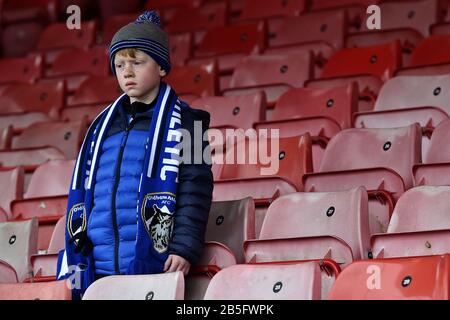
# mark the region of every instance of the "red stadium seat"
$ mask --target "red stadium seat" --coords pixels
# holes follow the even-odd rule
[[[367,111],[372,110],[376,100],[378,94],[383,84],[383,82],[379,77],[375,76],[367,75],[361,76],[353,76],[337,77],[318,79],[314,80],[310,80],[305,83],[305,87],[310,88],[331,88],[348,85],[354,82],[358,83],[359,93],[358,111]]]
[[[202,41],[194,52],[195,59],[191,59],[191,63],[203,63],[213,59],[217,60],[218,68],[222,73],[232,71],[240,60],[247,55],[251,53],[259,53],[266,47],[267,35],[266,25],[262,23],[220,27],[213,28],[207,31]]]
[[[75,159],[78,154],[86,130],[86,126],[85,122],[68,122],[64,123],[58,122],[52,123],[37,123],[30,126],[14,139],[13,138],[12,149],[19,149],[37,147],[46,147],[51,146],[60,149],[66,157],[68,159]]]
[[[14,120],[20,120],[20,117],[30,117],[30,112],[43,114],[55,120],[59,119],[59,114],[64,104],[64,98],[65,90],[63,81],[51,83],[27,84],[13,84],[9,85],[2,90],[0,94],[0,102],[1,110],[0,115],[5,115],[18,114]],[[32,123],[25,123],[21,126],[17,126],[15,121],[12,124],[16,127],[23,128]]]
[[[236,67],[230,82],[230,89],[224,90],[223,95],[227,96],[234,95],[240,95],[257,91],[265,90],[268,102],[268,106],[273,106],[280,96],[289,89],[293,87],[302,87],[305,81],[311,77],[313,69],[311,53],[307,52],[284,55],[252,55],[242,59]]]
[[[333,300],[396,300],[407,299],[422,300],[426,299],[441,300],[449,300],[449,280],[448,275],[450,271],[450,259],[449,255],[443,255],[441,256],[418,257],[385,259],[378,259],[354,262],[341,273],[339,275],[330,293],[329,298]]]
[[[90,48],[95,42],[95,38],[97,30],[97,24],[95,21],[81,22],[81,29],[68,29],[66,23],[53,23],[46,27],[40,36],[37,48],[39,51],[45,54],[47,64],[52,64],[58,54],[65,50],[77,48],[84,49]]]
[[[276,30],[271,30],[269,41],[270,47],[275,47],[293,45],[303,43],[323,41],[332,46],[335,50],[339,50],[343,47],[345,34],[346,34],[346,17],[343,11],[335,10],[337,11],[322,11],[307,13],[297,17],[285,18],[280,24]]]
[[[115,15],[122,14],[127,14],[136,13],[135,18],[131,21],[134,21],[138,16],[142,7],[142,1],[136,0],[131,0],[126,2],[111,2],[107,0],[97,0],[101,20],[105,20],[110,17]]]
[[[369,207],[371,233],[378,233],[386,231],[391,213],[395,202],[402,193],[413,185],[412,168],[414,164],[421,162],[421,131],[418,123],[407,127],[384,129],[347,129],[340,132],[333,137],[328,144],[318,173],[303,175],[303,181],[306,191],[334,191],[345,190],[362,185],[368,190],[370,198]]]
[[[191,58],[193,50],[193,41],[192,36],[189,32],[184,34],[180,34],[174,35],[169,36],[170,50],[170,57],[172,65],[177,66],[181,66],[185,65],[187,61]]]
[[[379,6],[382,18],[381,19],[381,29],[384,30],[400,28],[412,28],[420,32],[425,37],[429,35],[429,26],[439,21],[442,17],[439,0],[424,0],[420,1],[380,1]],[[367,30],[366,24],[362,24],[362,30]]]
[[[27,191],[25,192],[23,200],[17,200],[12,203],[12,213],[15,219],[21,220],[36,217],[39,219],[39,227],[38,250],[47,250],[55,226],[60,217],[65,214],[67,206],[67,196],[69,191],[75,160],[54,160],[43,164],[36,169],[31,178]]]
[[[270,121],[255,124],[256,130],[265,129],[280,129],[280,137],[295,136],[309,132],[313,139],[313,167],[314,171],[318,170],[328,140],[341,130],[351,127],[352,113],[357,110],[358,96],[357,85],[354,83],[347,86],[323,89],[295,88],[291,89],[285,93],[279,98],[275,108],[272,113]]]
[[[137,16],[134,12],[131,14],[122,14],[114,15],[109,17],[104,20],[103,25],[101,37],[101,43],[109,46],[112,39],[114,35],[119,29],[128,24],[136,20]]]
[[[17,274],[18,281],[21,282],[30,276],[32,271],[30,261],[30,256],[37,253],[37,247],[38,225],[37,219],[33,219],[19,222],[8,222],[0,223],[0,259],[6,262],[14,268]]]
[[[12,216],[11,209],[11,202],[18,199],[22,199],[23,195],[24,183],[24,170],[20,167],[15,168],[7,170],[0,170],[0,191],[1,189],[0,198],[0,208],[2,208],[7,216],[8,220],[11,220]]]
[[[373,251],[374,258],[388,258],[410,256],[421,256],[445,254],[449,252],[450,226],[450,221],[448,214],[450,207],[450,186],[418,186],[407,191],[401,196],[396,205],[386,234],[381,234],[373,235],[371,240]]]
[[[34,83],[38,78],[42,77],[42,56],[34,56],[36,57],[18,58],[6,58],[0,59],[0,69],[4,71],[0,75],[0,85],[10,84],[16,82],[23,82]]]
[[[311,171],[311,140],[309,134],[298,137],[280,138],[278,149],[273,146],[274,142],[269,136],[266,141],[261,135],[259,139],[250,138],[242,139],[237,141],[234,148],[227,150],[225,161],[220,170],[219,179],[224,180],[236,179],[236,183],[244,179],[257,179],[264,180],[264,178],[277,177],[285,180],[298,190],[302,190],[303,186],[300,178],[302,174]],[[262,150],[265,146],[273,159],[263,159]],[[266,163],[271,160],[275,160],[279,163],[277,167],[269,167],[268,165],[277,165],[274,163]],[[259,147],[258,154],[255,151],[254,146]],[[270,143],[270,147],[266,146]]]
[[[57,281],[34,283],[3,284],[0,284],[0,300],[71,300],[72,297],[70,288],[68,282],[65,280],[61,281]]]
[[[96,281],[88,288],[83,296],[83,300],[172,300],[184,300],[184,277],[181,271],[167,273],[140,275],[131,275],[111,276],[105,277]]]
[[[450,87],[450,75],[444,75],[442,76],[401,76],[395,77],[385,83],[380,92],[374,108],[374,112],[366,112],[355,115],[355,127],[370,128],[384,128],[405,126],[418,122],[423,127],[422,151],[423,159],[426,154],[429,147],[432,130],[442,121],[448,118],[450,114],[450,93],[446,89]]]
[[[220,243],[228,247],[234,254],[238,263],[244,263],[243,243],[248,240],[255,238],[255,210],[253,199],[249,197],[240,200],[228,201],[218,201],[212,203],[205,235],[205,241],[212,241]]]
[[[398,40],[396,42],[375,46],[360,48],[351,48],[338,51],[325,65],[321,76],[323,78],[354,75],[368,74],[380,77],[384,81],[385,81],[392,77],[395,70],[401,66],[401,59],[400,44]]]
[[[36,147],[34,148],[29,148],[18,150],[0,150],[0,164],[2,168],[13,168],[19,166],[23,166],[26,172],[31,172],[35,170],[39,165],[49,160],[58,160],[65,159],[65,155],[61,151],[55,147]]]
[[[344,267],[356,260],[367,258],[370,251],[370,244],[368,202],[367,192],[362,186],[348,191],[315,193],[308,192],[302,193],[294,193],[277,198],[269,207],[258,239],[246,241],[244,245],[244,250],[246,262],[262,262],[300,260],[312,260],[331,259]]]
[[[7,0],[3,2],[3,8],[2,8],[5,21],[12,22],[10,21],[32,20],[36,20],[44,18],[48,21],[56,21],[58,17],[58,9],[59,9],[57,0],[25,0],[17,1]]]
[[[424,39],[416,48],[413,52],[412,57],[411,66],[419,66],[446,63],[450,63],[450,35],[435,35]]]
[[[351,127],[351,121],[352,113],[356,111],[358,92],[355,84],[351,84],[347,86],[324,89],[294,88],[288,91],[280,97],[272,113],[272,121],[279,121],[299,118],[322,117],[334,120],[339,124],[340,128],[345,129]]]
[[[450,137],[449,133],[450,131],[450,120],[446,119],[440,123],[433,132],[428,150],[423,162],[423,164],[418,164],[413,167],[414,179],[415,186],[426,185],[450,185],[450,155],[449,150],[446,146]]]
[[[74,92],[85,79],[92,75],[97,76],[107,76],[110,72],[110,66],[106,48],[101,47],[97,47],[88,50],[80,49],[74,49],[60,54],[53,63],[50,69],[47,70],[46,78],[41,81],[53,81],[56,79],[65,79],[67,83],[67,90],[70,92]]]
[[[216,175],[217,178],[214,184],[213,197],[214,201],[234,200],[240,199],[244,196],[250,196],[255,200],[256,212],[256,225],[255,233],[257,238],[268,205],[276,198],[282,195],[303,190],[303,186],[300,180],[302,174],[312,171],[311,148],[311,140],[310,135],[306,134],[300,137],[279,138],[279,151],[274,150],[267,153],[273,157],[279,154],[278,170],[273,173],[276,165],[275,160],[261,159],[261,153],[258,160],[253,158],[258,156],[251,151],[256,140],[251,139],[245,143],[244,140],[238,140],[234,148],[228,149],[224,159],[219,159],[218,171]],[[262,138],[260,141],[259,152],[262,153],[267,144],[275,143],[275,140],[269,138],[266,143]],[[234,150],[237,150],[238,159],[234,159],[233,163],[229,163],[233,156]],[[244,164],[239,164],[237,160],[242,159],[243,154],[245,158]],[[245,148],[245,152],[240,149]]]
[[[413,51],[423,39],[423,36],[416,30],[409,28],[401,28],[403,29],[398,29],[375,31],[371,31],[349,34],[346,38],[346,47],[350,48],[355,47],[365,47],[383,44],[394,41],[398,39],[401,45],[402,59],[403,65],[406,66],[410,65],[411,56]]]
[[[217,2],[205,5],[199,8],[188,8],[176,11],[167,27],[166,26],[165,31],[171,34],[190,32],[196,32],[203,31],[203,32],[216,27],[225,27],[227,20],[227,2]]]
[[[319,300],[321,296],[321,289],[320,268],[318,263],[314,262],[307,262],[305,263],[273,264],[243,264],[230,267],[220,271],[212,278],[205,295],[205,300],[255,300]]]
[[[218,81],[217,68],[215,63],[198,66],[192,66],[174,67],[165,79],[167,83],[171,85],[179,96],[190,94],[197,98],[207,96],[214,96],[218,94]]]
[[[272,47],[265,50],[264,54],[267,55],[292,54],[311,51],[313,55],[313,60],[314,68],[312,76],[314,78],[318,77],[321,73],[325,62],[328,61],[335,52],[335,49],[329,44],[323,41],[315,41],[311,42],[300,43],[295,45],[284,46],[280,47]]]
[[[248,129],[253,128],[254,123],[261,121],[265,119],[266,103],[266,98],[264,92],[256,92],[251,94],[239,96],[232,96],[226,97],[218,96],[201,98],[192,102],[191,106],[197,108],[202,109],[209,112],[211,116],[210,128],[219,128],[223,129],[228,128],[237,128]]]
[[[197,57],[207,57],[238,53],[249,54],[253,52],[258,52],[265,48],[266,35],[264,24],[247,24],[243,25],[220,27],[214,28],[208,31],[195,53]]]
[[[292,16],[296,16],[305,10],[306,6],[306,0],[297,0],[282,2],[284,1],[273,0],[265,1],[263,6],[259,0],[246,0],[239,19],[242,20],[258,20],[266,18],[271,18]]]
[[[63,109],[61,117],[63,121],[80,121],[87,117],[87,123],[91,123],[100,113],[103,110],[119,96],[122,92],[115,76],[91,76],[82,82],[80,86],[75,92],[73,96],[69,96],[67,100],[67,107]]]
[[[65,249],[65,237],[66,219],[64,215],[57,222],[53,231],[48,248],[45,254],[31,255],[31,261],[33,272],[33,279],[47,277],[56,277],[58,255],[59,251]]]
[[[2,53],[3,57],[14,58],[22,58],[31,51],[35,50],[41,33],[43,29],[43,25],[39,22],[35,21],[36,22],[21,22],[12,24],[4,27],[2,31],[1,37]],[[4,16],[2,14],[2,19]]]

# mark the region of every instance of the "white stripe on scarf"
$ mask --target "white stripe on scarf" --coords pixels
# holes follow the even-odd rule
[[[151,172],[152,172],[156,146],[161,124],[162,118],[162,117],[167,106],[166,105],[167,99],[171,89],[170,85],[166,85],[166,89],[164,95],[161,106],[159,110],[158,117],[156,125],[154,132],[152,144],[151,149],[150,157],[147,174],[147,177],[151,177]]]

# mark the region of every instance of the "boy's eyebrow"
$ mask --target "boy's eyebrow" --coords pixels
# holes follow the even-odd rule
[[[133,62],[139,60],[143,60],[136,57],[134,58],[129,56],[125,57],[121,56],[122,57],[117,57],[115,61],[115,63],[123,62],[122,63],[125,61],[129,61]]]

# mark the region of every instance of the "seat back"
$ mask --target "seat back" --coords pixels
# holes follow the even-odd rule
[[[227,150],[226,155],[225,162],[222,166],[219,175],[219,179],[246,179],[270,177],[279,177],[291,183],[299,191],[303,189],[301,178],[304,173],[311,172],[312,168],[311,149],[311,138],[308,133],[299,137],[258,139],[239,139],[236,143],[233,148]],[[265,158],[264,151],[269,151],[265,154],[271,158]]]
[[[73,97],[68,97],[67,103],[69,107],[79,106],[96,105],[101,104],[105,107],[112,102],[116,100],[119,95],[123,93],[118,84],[116,77],[112,76],[91,76],[84,81],[83,81],[78,89],[74,93]]]
[[[443,255],[441,256],[432,256],[386,259],[377,259],[354,262],[343,271],[336,280],[329,295],[329,299],[336,300],[393,300],[408,299],[421,300],[425,299],[446,300],[449,298],[449,293],[450,255]]]
[[[411,62],[411,66],[418,66],[429,65],[433,64],[446,63],[450,62],[450,35],[434,35],[424,39],[415,49],[413,52]]]
[[[6,58],[0,59],[0,69],[4,71],[0,75],[0,84],[5,84],[13,82],[22,82],[33,83],[34,81],[42,76],[42,56],[34,56],[36,57],[16,58]]]
[[[47,252],[49,254],[55,254],[59,253],[59,251],[65,248],[65,237],[66,217],[62,216],[58,221],[56,224],[52,234]]]
[[[241,14],[239,19],[246,20],[257,20],[267,18],[279,17],[294,16],[298,15],[306,9],[306,0],[297,0],[286,2],[282,2],[274,0],[265,1],[263,7],[258,0],[246,0]]]
[[[178,95],[189,94],[196,95],[197,97],[208,96],[214,96],[218,94],[218,78],[217,67],[214,62],[209,64],[194,66],[183,66],[175,67],[166,78],[167,83],[171,85],[176,91]]]
[[[48,77],[52,77],[65,76],[75,74],[81,74],[103,76],[109,75],[110,70],[110,66],[106,48],[102,47],[95,47],[91,49],[79,49],[79,48],[66,51],[57,56],[47,74]]]
[[[271,36],[269,40],[270,47],[275,47],[292,45],[309,42],[323,41],[331,45],[336,50],[340,50],[344,45],[344,38],[346,33],[347,21],[345,11],[335,10],[331,11],[322,11],[306,13],[296,17],[285,18]]]
[[[180,300],[184,299],[184,278],[181,270],[176,272],[156,274],[146,275],[132,275],[110,276],[102,278],[96,281],[88,288],[83,296],[83,300]]]
[[[265,23],[250,23],[248,24],[213,28],[207,31],[203,39],[195,52],[196,57],[207,57],[230,54],[241,53],[249,54],[253,52],[259,52],[266,47],[267,35]]]
[[[33,170],[39,165],[49,160],[65,159],[64,155],[61,151],[56,148],[52,147],[41,148],[33,148],[21,150],[0,150],[0,164],[4,167],[11,167],[22,166],[28,171]]]
[[[374,110],[378,111],[385,110],[430,106],[439,107],[450,116],[450,75],[435,75],[431,76],[398,76],[391,79],[382,86],[375,104]]]
[[[270,205],[263,223],[259,239],[274,239],[304,237],[332,236],[344,240],[351,248],[355,259],[365,258],[370,248],[369,233],[368,198],[367,193],[364,187],[359,187],[348,191],[334,192],[295,193],[283,196],[278,198]]]
[[[399,199],[395,207],[387,232],[390,233],[412,232],[436,230],[450,229],[450,220],[448,213],[450,210],[450,186],[418,186],[406,191]]]
[[[373,168],[388,168],[393,170],[401,176],[407,189],[413,185],[412,169],[413,165],[421,162],[421,129],[418,123],[406,127],[378,129],[346,129],[336,134],[330,141],[327,146],[319,172],[350,170]]]
[[[286,264],[244,264],[232,266],[222,270],[215,275],[211,280],[204,297],[205,300],[238,300],[242,299],[249,300],[315,300],[320,299],[321,285],[321,278],[319,265],[315,262],[306,262],[308,263]]]
[[[43,282],[33,283],[2,284],[0,284],[0,300],[71,300],[72,296],[71,291],[68,284],[66,280],[60,281]]]
[[[227,246],[235,255],[238,263],[244,263],[243,244],[246,240],[255,239],[255,206],[252,198],[248,197],[240,200],[228,201],[214,201],[211,207],[207,226],[206,230],[205,241],[213,241],[221,243]]]
[[[358,91],[356,83],[352,83],[344,87],[340,87],[324,89],[292,88],[280,97],[272,114],[271,120],[285,120],[294,118],[325,117],[335,120],[343,129],[351,127],[352,113],[357,111],[358,105]]]
[[[450,149],[445,147],[450,139],[450,120],[444,120],[437,126],[433,132],[431,139],[430,145],[428,151],[424,160],[424,163],[428,164],[433,163],[445,163],[450,162]]]
[[[12,146],[13,149],[50,146],[56,147],[61,150],[67,159],[75,159],[78,154],[86,129],[86,124],[83,121],[79,122],[67,122],[63,123],[59,122],[45,123],[36,123],[30,126],[21,133],[17,138],[13,139]]]
[[[395,70],[401,66],[401,54],[399,41],[376,46],[360,48],[353,48],[343,49],[334,54],[324,67],[321,76],[324,78],[331,77],[370,74],[380,77],[384,81],[385,81],[393,76]]]
[[[302,87],[305,81],[311,77],[313,69],[311,55],[309,52],[300,52],[300,53],[268,55],[253,55],[245,57],[239,62],[234,71],[230,83],[230,88],[234,88],[254,86],[258,86],[276,84],[286,84],[295,87]]]
[[[399,1],[385,2],[381,1],[379,5],[380,11],[382,12],[381,29],[384,30],[402,28],[412,28],[420,32],[425,37],[429,35],[429,26],[439,21],[442,16],[440,7],[439,6],[439,0],[424,0],[420,1],[409,1],[405,2]],[[362,23],[362,30],[367,31],[366,23]]]
[[[21,167],[17,167],[17,168],[5,170],[0,170],[0,207],[4,210],[6,214],[9,219],[11,218],[11,202],[17,199],[21,199],[23,197],[24,181],[24,169]]]
[[[33,219],[19,222],[8,222],[0,223],[0,259],[3,260],[12,266],[16,271],[19,282],[21,282],[31,276],[31,270],[30,256],[37,253],[38,222],[36,218]]]
[[[195,100],[191,105],[193,107],[202,109],[209,112],[211,117],[210,127],[223,127],[247,129],[252,128],[254,123],[261,121],[265,119],[266,103],[266,95],[262,92],[258,92],[240,96],[222,96],[206,97]]]
[[[37,46],[38,50],[49,50],[65,48],[87,48],[94,44],[95,40],[97,23],[94,21],[90,21],[86,22],[82,22],[80,29],[69,30],[66,23],[55,23],[48,25],[41,35]]]
[[[178,33],[201,31],[205,31],[217,27],[225,27],[227,20],[227,4],[224,2],[217,2],[215,3],[206,4],[199,8],[188,8],[176,11],[165,31],[171,34]]]
[[[70,184],[75,163],[75,160],[51,160],[41,165],[36,169],[31,177],[26,193],[24,195],[24,199],[67,195],[70,188]]]
[[[9,85],[2,90],[0,94],[0,98],[1,114],[8,114],[30,112],[41,112],[48,115],[54,119],[58,119],[60,111],[64,105],[65,89],[63,81],[59,81],[51,83],[27,84],[13,84]]]

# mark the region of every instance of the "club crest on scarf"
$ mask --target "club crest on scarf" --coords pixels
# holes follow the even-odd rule
[[[86,214],[85,207],[84,203],[78,203],[80,204],[76,204],[69,210],[68,217],[67,222],[68,220],[67,226],[68,232],[70,236],[71,237],[80,232],[85,230],[86,226]]]
[[[167,251],[173,228],[173,217],[175,209],[175,195],[168,192],[163,192],[161,193],[150,193],[145,196],[142,208],[141,215],[147,232],[152,240],[154,249],[159,253]]]

